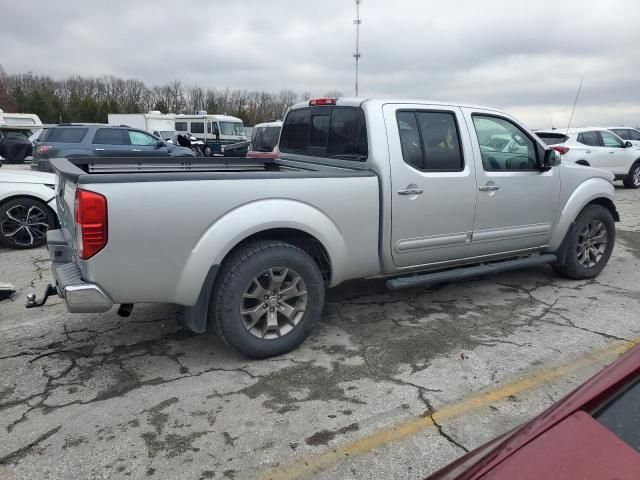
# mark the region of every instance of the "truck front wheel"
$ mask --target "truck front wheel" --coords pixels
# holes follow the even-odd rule
[[[214,286],[212,298],[212,318],[216,332],[228,346],[244,355],[255,358],[265,358],[286,353],[298,347],[309,335],[320,318],[324,302],[324,281],[321,273],[313,258],[301,249],[285,242],[265,240],[253,242],[239,248],[224,261]]]
[[[615,240],[615,226],[614,219],[610,211],[602,206],[593,204],[585,207],[572,224],[565,240],[567,244],[566,256],[563,264],[553,264],[554,269],[563,276],[573,279],[584,279],[596,277],[606,265],[611,255]]]

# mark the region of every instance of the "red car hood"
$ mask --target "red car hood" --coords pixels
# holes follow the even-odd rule
[[[612,433],[593,419],[589,413],[616,394],[621,388],[640,376],[640,346],[637,346],[530,422],[490,442],[466,455],[429,477],[428,480],[486,480],[575,479],[588,480],[616,478],[622,480],[640,478],[640,454],[620,440]],[[602,470],[608,466],[622,470]]]

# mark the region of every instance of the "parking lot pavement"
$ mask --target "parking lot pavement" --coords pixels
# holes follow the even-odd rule
[[[15,283],[18,292],[0,305],[0,478],[206,478],[420,478],[540,412],[620,354],[640,338],[638,270],[640,263],[640,191],[616,190],[621,217],[617,245],[609,265],[595,281],[569,281],[556,277],[546,266],[427,289],[387,292],[379,281],[352,282],[330,291],[322,324],[301,349],[271,360],[251,361],[228,351],[213,335],[191,335],[180,325],[181,308],[167,305],[137,305],[130,319],[121,319],[113,312],[100,315],[69,315],[57,298],[40,309],[24,310],[25,296],[33,290],[40,293],[49,279],[47,251],[0,251],[0,280]]]

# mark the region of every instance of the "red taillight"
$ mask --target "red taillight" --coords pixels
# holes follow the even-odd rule
[[[551,146],[551,149],[555,150],[561,154],[562,155],[563,155],[570,151],[569,147],[563,146]]]
[[[78,254],[80,258],[85,260],[90,258],[104,248],[107,242],[107,202],[105,197],[97,193],[77,188],[75,202],[76,242]]]
[[[319,98],[317,99],[313,99],[309,101],[309,105],[312,106],[332,105],[336,105],[337,99],[335,98]]]
[[[52,149],[53,147],[54,146],[44,145],[39,145],[37,148],[37,150],[38,154],[42,154],[46,153]]]

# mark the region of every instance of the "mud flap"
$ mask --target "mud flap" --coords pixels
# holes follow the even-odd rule
[[[216,275],[220,265],[213,265],[210,269],[206,277],[197,301],[194,306],[185,307],[183,322],[189,329],[195,333],[204,333],[206,330],[212,290]]]

